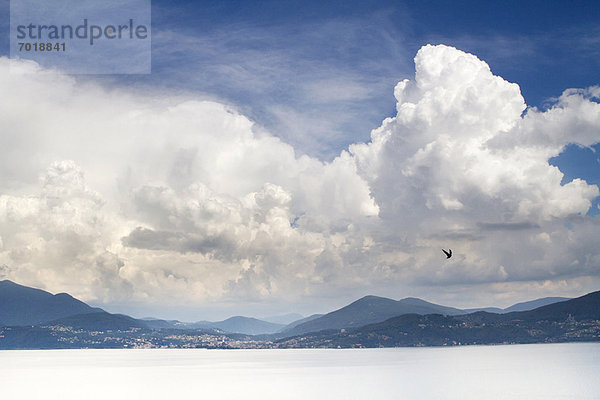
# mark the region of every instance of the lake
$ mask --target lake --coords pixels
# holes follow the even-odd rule
[[[166,399],[175,397],[206,399],[515,399],[600,399],[600,343],[579,343],[574,344],[551,344],[425,348],[358,349],[336,350],[314,349],[272,350],[196,350],[174,349],[122,350],[34,350],[0,351],[0,399]]]

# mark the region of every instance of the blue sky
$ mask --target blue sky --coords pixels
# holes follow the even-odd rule
[[[211,96],[231,103],[242,109],[259,123],[296,144],[299,150],[328,160],[338,154],[339,150],[358,140],[368,140],[370,130],[378,126],[382,119],[393,114],[391,104],[393,84],[413,73],[412,58],[423,44],[446,44],[474,54],[489,64],[493,72],[509,81],[518,83],[528,106],[545,107],[566,88],[582,88],[598,84],[600,65],[600,6],[590,1],[386,1],[154,1],[152,5],[154,43],[152,56],[153,72],[150,76],[123,77],[132,84],[171,88]],[[338,75],[344,83],[354,82],[355,96],[312,99],[306,94],[292,92]],[[305,117],[317,137],[294,140],[272,108],[273,104],[281,105],[292,119]],[[8,0],[2,3],[2,54],[8,54]],[[328,123],[329,132],[319,128],[319,112],[324,109],[338,115],[337,123]],[[560,165],[567,169],[571,161]],[[359,90],[368,84],[369,90]]]
[[[583,88],[599,84],[600,56],[600,4],[588,1],[517,1],[485,2],[475,1],[215,1],[153,1],[154,52],[152,76],[131,79],[136,83],[196,91],[233,103],[269,130],[294,145],[297,150],[329,161],[352,142],[369,140],[369,131],[378,126],[383,118],[393,115],[392,90],[394,83],[413,74],[412,58],[423,44],[446,44],[474,54],[489,64],[493,72],[509,81],[518,83],[527,105],[544,109],[567,88]],[[580,177],[592,183],[600,183],[600,163],[591,151],[569,146],[565,155],[552,160],[569,178]],[[306,89],[323,82],[336,84],[336,79],[354,91],[354,96],[309,97],[315,92]],[[199,40],[201,44],[189,46],[183,39]],[[598,200],[590,212],[598,213]],[[166,31],[177,37],[162,38]],[[302,130],[290,129],[290,125],[303,126]]]
[[[290,118],[305,118],[317,137],[298,139],[279,133],[299,150],[329,160],[349,144],[359,140],[368,140],[368,133],[385,117],[392,115],[393,109],[386,112],[395,82],[411,75],[411,58],[422,45],[443,43],[477,55],[491,66],[492,72],[519,84],[527,105],[543,108],[567,88],[582,88],[598,84],[600,67],[600,4],[588,1],[517,1],[485,2],[476,1],[282,1],[153,2],[154,35],[165,29],[190,37],[202,38],[216,33],[223,47],[209,53],[193,48],[170,54],[163,47],[178,47],[177,42],[154,46],[152,84],[163,84],[210,93],[247,108],[249,114],[276,134],[287,127],[268,109],[270,104],[284,104],[290,108]],[[334,73],[369,86],[370,92],[353,99],[328,99],[323,103],[311,104],[311,100],[288,92],[308,84],[320,75],[329,80]],[[569,146],[565,155],[552,160],[570,179],[579,177],[595,184],[600,183],[600,163],[591,151]],[[218,73],[202,74],[202,66],[225,62],[229,52],[247,51],[247,64],[241,63],[258,81],[271,80],[265,92],[250,85],[244,85]],[[321,129],[322,120],[313,116],[324,109],[340,116],[332,126]],[[272,67],[266,58],[264,65],[254,65],[252,58],[265,52],[284,64]],[[166,82],[173,69],[187,76],[176,82]],[[590,212],[597,213],[598,199]]]
[[[194,319],[227,317],[229,310],[258,316],[289,312],[323,312],[367,294],[420,297],[454,306],[504,306],[536,297],[579,294],[597,287],[600,256],[597,249],[599,202],[596,189],[573,179],[600,186],[600,111],[597,107],[600,81],[600,4],[588,1],[152,1],[152,74],[142,75],[0,76],[0,86],[14,96],[1,101],[0,172],[11,179],[0,183],[0,210],[19,210],[18,217],[0,225],[0,276],[51,290],[68,292],[111,310],[148,315],[163,306],[162,316]],[[9,1],[0,0],[0,54],[8,55]],[[440,264],[440,247],[453,247],[453,262]],[[530,120],[518,118],[524,109],[516,88],[491,74],[519,85]],[[429,128],[412,118],[410,103],[429,119]],[[63,214],[72,208],[81,209],[73,222]],[[564,173],[563,177],[547,165],[547,158]],[[562,96],[565,89],[592,88]],[[53,207],[56,197],[71,207]],[[425,86],[397,85],[405,79]],[[32,104],[40,103],[38,114],[31,114]],[[588,146],[569,144],[571,136]],[[439,67],[444,75],[426,73]],[[399,111],[401,97],[409,107]],[[415,70],[424,72],[417,83]]]

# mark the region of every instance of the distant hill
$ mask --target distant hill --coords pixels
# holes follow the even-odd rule
[[[55,325],[70,326],[77,329],[98,330],[127,330],[133,328],[137,328],[161,330],[161,329],[170,330],[174,329],[181,330],[205,330],[209,331],[216,330],[228,333],[233,333],[250,335],[269,334],[274,333],[282,329],[285,325],[271,323],[254,318],[238,316],[232,317],[223,321],[212,322],[208,321],[202,321],[191,323],[182,322],[175,320],[164,320],[152,318],[137,319],[121,314],[113,314],[102,312],[103,313],[84,314],[80,314],[47,322],[43,325]]]
[[[139,320],[143,322],[151,329],[169,329],[188,330],[192,329],[212,330],[216,330],[228,333],[232,333],[248,335],[257,335],[272,334],[290,329],[299,324],[322,316],[324,314],[315,314],[309,317],[299,319],[287,325],[250,317],[238,316],[231,317],[222,321],[209,321],[183,322],[176,320],[166,320],[146,317]],[[291,314],[282,316],[281,320],[287,320],[300,314]],[[279,320],[276,316],[275,320]]]
[[[95,331],[116,330],[128,330],[132,328],[155,329],[181,329],[185,330],[196,329],[217,329],[223,332],[255,335],[262,334],[272,334],[284,328],[284,324],[273,323],[253,318],[238,316],[219,322],[201,321],[194,323],[186,323],[174,320],[164,320],[151,318],[137,319],[125,315],[108,313],[99,308],[93,308],[65,293],[54,295],[45,291],[17,284],[8,280],[2,280],[0,284],[0,326],[25,326],[42,325],[49,326],[54,325],[69,326],[75,328]],[[282,317],[290,319],[298,315],[289,315]]]
[[[102,310],[98,308],[94,308],[80,301],[65,293],[53,295],[45,291],[20,285],[8,280],[0,281],[0,320],[4,326],[21,326],[34,325],[42,322],[61,318],[83,313],[101,312]]]
[[[537,308],[533,310],[520,312],[513,312],[506,315],[512,318],[522,318],[529,321],[542,319],[554,321],[563,320],[568,318],[572,318],[576,320],[600,320],[600,290],[574,299],[555,303]]]
[[[184,322],[174,320],[168,321],[166,320],[152,319],[147,318],[142,321],[153,329],[179,329],[187,330],[191,329],[216,330],[224,332],[249,335],[272,334],[282,329],[286,325],[273,323],[249,317],[235,316],[222,321],[218,321],[214,322],[210,321]]]
[[[471,313],[479,311],[483,311],[493,313],[500,313],[498,314],[520,311],[525,311],[532,310],[539,307],[563,301],[570,300],[570,298],[560,297],[546,297],[538,299],[519,303],[518,303],[504,309],[495,307],[476,308],[463,310],[467,313]]]
[[[481,307],[483,308],[478,308],[464,309],[464,312],[468,314],[469,313],[473,313],[481,311],[490,313],[494,313],[499,314],[504,313],[504,309],[496,307]]]
[[[289,331],[299,325],[312,320],[322,317],[325,314],[313,314],[313,315],[294,321],[290,323],[280,330],[280,332],[285,332]]]
[[[408,298],[398,301],[387,298],[372,296],[365,296],[349,305],[315,319],[300,324],[290,329],[285,330],[285,334],[289,336],[329,329],[352,328],[383,321],[395,316],[406,314],[436,314],[455,315],[462,314],[465,312],[455,308],[438,305],[414,298]]]
[[[513,312],[526,311],[535,309],[544,306],[556,303],[565,301],[570,300],[570,298],[560,297],[545,297],[547,298],[542,298],[535,300],[524,302],[518,303],[503,310],[504,313]]]
[[[550,297],[516,304],[505,309],[488,308],[481,311],[470,313],[466,310],[443,306],[415,298],[406,298],[398,301],[383,297],[366,296],[344,307],[324,315],[316,314],[285,325],[248,317],[238,316],[215,322],[203,321],[188,323],[174,320],[146,319],[136,319],[125,315],[108,313],[98,308],[94,308],[64,293],[53,295],[45,291],[24,286],[5,280],[0,282],[0,326],[36,326],[41,327],[58,325],[86,331],[127,331],[135,328],[165,332],[175,330],[197,331],[205,330],[217,333],[248,335],[272,335],[271,339],[297,336],[326,331],[354,330],[360,328],[357,332],[365,332],[374,327],[392,332],[410,320],[419,326],[437,321],[442,325],[456,321],[472,326],[481,325],[484,333],[493,327],[491,336],[485,336],[486,340],[508,334],[507,327],[527,326],[532,332],[540,328],[527,325],[541,320],[558,322],[572,319],[600,320],[599,291],[570,301],[561,297]],[[420,317],[426,315],[439,315],[442,319]],[[281,317],[288,320],[299,315],[290,314]],[[525,340],[528,334],[521,331],[522,336],[517,340]],[[394,317],[413,315],[395,320]],[[433,330],[439,333],[438,327]],[[367,326],[366,331],[361,328]]]
[[[80,314],[66,317],[38,324],[42,326],[63,326],[92,331],[110,331],[118,330],[123,331],[135,328],[148,329],[149,325],[145,321],[136,319],[122,314],[111,314],[104,311],[90,313]]]
[[[276,342],[277,347],[383,347],[410,346],[431,346],[469,344],[536,343],[588,341],[600,341],[600,292],[595,292],[581,297],[540,307],[533,310],[500,314],[481,311],[469,314],[450,316],[435,314],[424,315],[406,314],[394,317],[381,322],[352,329],[328,330],[307,333],[296,337],[287,337]]]
[[[191,329],[190,324],[178,321],[179,320],[165,320],[154,318],[142,318],[141,321],[143,321],[149,328],[154,329]]]
[[[287,325],[294,322],[304,318],[301,314],[295,313],[290,313],[288,314],[280,315],[261,318],[258,319],[268,322],[279,324]]]
[[[414,298],[407,298],[399,301],[375,296],[366,296],[340,309],[324,315],[313,315],[294,322],[286,326],[257,319],[239,316],[216,322],[202,321],[191,323],[150,318],[138,319],[93,308],[66,294],[53,295],[42,290],[22,286],[9,281],[0,281],[0,349],[55,348],[195,347],[212,348],[272,348],[430,346],[447,345],[600,341],[600,290],[575,299],[548,298],[517,304],[507,309],[520,309],[553,302],[531,310],[496,313],[481,311],[470,313],[455,308],[442,306]]]
[[[275,333],[286,325],[271,323],[254,318],[239,316],[234,316],[223,321],[211,323],[209,327],[216,328],[229,333],[238,333],[254,335]]]

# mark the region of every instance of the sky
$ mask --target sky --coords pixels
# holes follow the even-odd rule
[[[454,307],[501,306],[545,296],[580,296],[600,287],[600,153],[600,6],[592,2],[368,1],[152,1],[152,74],[73,75],[38,67],[28,60],[12,60],[20,74],[9,70],[9,2],[1,1],[0,37],[0,277],[55,293],[64,292],[112,312],[192,321],[242,315],[262,317],[295,312],[305,315],[330,311],[368,294],[398,299],[411,296]],[[452,248],[454,256],[447,261],[441,249]]]

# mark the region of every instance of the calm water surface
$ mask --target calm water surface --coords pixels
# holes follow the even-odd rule
[[[600,399],[600,343],[495,346],[477,346],[446,348],[414,348],[327,350],[59,350],[33,351],[0,351],[0,399],[165,399],[180,396],[185,398],[244,399],[542,399]]]

